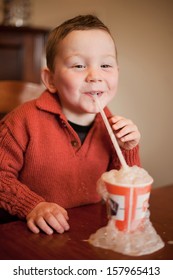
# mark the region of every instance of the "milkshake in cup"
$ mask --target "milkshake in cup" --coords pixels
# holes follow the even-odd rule
[[[113,219],[115,226],[118,230],[128,232],[132,232],[142,227],[144,223],[148,213],[148,203],[150,195],[151,186],[153,181],[152,177],[144,169],[134,166],[127,169],[113,170],[103,173],[101,179],[102,191],[105,186],[106,199],[109,218]]]
[[[112,250],[127,255],[138,256],[150,254],[164,247],[164,243],[155,230],[149,218],[149,199],[151,187],[153,180],[151,176],[143,169],[136,166],[124,168],[118,170],[113,170],[103,173],[101,177],[98,181],[98,192],[106,202],[108,207],[109,217],[108,224],[105,226],[99,229],[94,233],[90,235],[88,242],[94,246]]]

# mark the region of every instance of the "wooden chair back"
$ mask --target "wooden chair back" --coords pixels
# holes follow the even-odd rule
[[[43,84],[38,84],[29,82],[5,80],[6,81],[0,81],[0,119],[15,108],[16,107],[25,102],[36,98],[43,92],[45,88]]]

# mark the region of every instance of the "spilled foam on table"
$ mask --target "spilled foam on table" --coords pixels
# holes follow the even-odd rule
[[[146,219],[145,223],[142,228],[137,230],[134,232],[127,233],[127,232],[120,231],[115,227],[113,219],[110,219],[107,226],[103,227],[96,231],[96,233],[92,234],[89,238],[88,242],[94,246],[112,250],[119,253],[126,254],[124,255],[138,256],[150,254],[164,247],[164,243],[153,227],[149,219]]]

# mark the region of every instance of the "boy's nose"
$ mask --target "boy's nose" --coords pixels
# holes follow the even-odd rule
[[[93,69],[89,71],[88,72],[86,79],[87,82],[101,82],[102,80],[101,73],[100,75],[99,71]]]

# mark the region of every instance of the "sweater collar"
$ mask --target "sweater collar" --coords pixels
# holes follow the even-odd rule
[[[60,103],[58,95],[56,94],[51,93],[47,90],[46,89],[36,101],[36,105],[39,109],[55,114],[62,114],[61,106]]]

